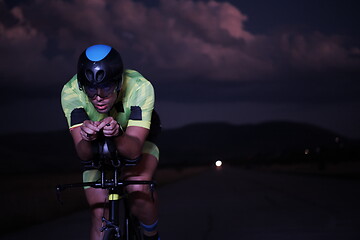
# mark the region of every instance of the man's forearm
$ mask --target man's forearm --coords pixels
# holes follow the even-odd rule
[[[115,138],[115,142],[117,149],[120,154],[126,158],[130,159],[134,159],[140,156],[141,155],[142,145],[141,141],[137,138],[126,134],[125,132],[124,134],[120,136]]]
[[[88,141],[84,140],[80,140],[75,147],[77,152],[78,157],[82,160],[84,161],[88,161],[92,159],[93,157],[92,147],[92,143]]]

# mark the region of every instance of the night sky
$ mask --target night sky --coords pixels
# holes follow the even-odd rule
[[[358,1],[310,1],[306,0],[278,1],[255,0],[247,1],[143,0],[58,0],[8,1],[0,0],[0,86],[2,97],[0,104],[2,110],[0,133],[31,131],[42,131],[66,129],[66,122],[60,106],[60,94],[62,86],[75,74],[78,55],[88,46],[100,43],[113,46],[122,54],[126,67],[137,70],[153,83],[156,91],[156,108],[160,114],[165,129],[173,128],[196,122],[227,122],[237,124],[259,123],[267,121],[284,120],[309,123],[332,130],[345,136],[360,138],[360,18]]]

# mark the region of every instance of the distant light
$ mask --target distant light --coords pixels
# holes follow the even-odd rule
[[[222,166],[222,161],[221,160],[217,160],[215,163],[216,166],[218,167]]]
[[[307,155],[311,152],[310,151],[309,149],[305,149],[304,154]]]

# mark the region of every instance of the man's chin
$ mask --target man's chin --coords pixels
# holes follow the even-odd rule
[[[97,112],[102,113],[107,113],[109,111],[108,108],[101,109],[97,108],[96,107]]]

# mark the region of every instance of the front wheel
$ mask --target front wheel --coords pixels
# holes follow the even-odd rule
[[[142,240],[142,234],[141,227],[139,225],[138,221],[135,217],[131,216],[131,217],[127,219],[127,227],[129,236],[129,240]]]

